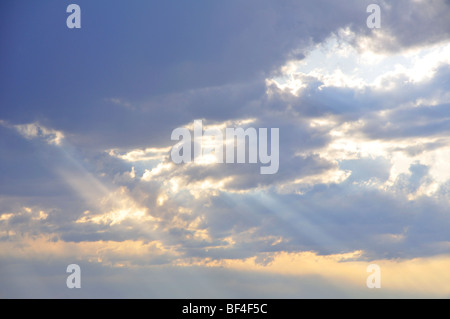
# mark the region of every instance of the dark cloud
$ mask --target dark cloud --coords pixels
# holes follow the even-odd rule
[[[349,7],[325,1],[287,2],[262,1],[215,3],[207,2],[171,4],[163,2],[137,4],[82,1],[78,3],[83,11],[83,25],[81,30],[68,30],[64,25],[65,7],[53,1],[40,3],[24,2],[23,7],[15,6],[3,11],[2,20],[9,44],[5,49],[0,67],[2,71],[2,107],[0,117],[13,122],[32,122],[38,120],[54,128],[75,134],[80,143],[102,145],[124,145],[125,141],[158,142],[159,133],[170,127],[177,127],[185,121],[181,118],[192,119],[198,116],[223,119],[240,110],[246,104],[242,99],[221,103],[220,93],[232,98],[236,92],[227,93],[227,88],[204,103],[200,102],[205,89],[243,83],[261,83],[267,75],[276,70],[292,53],[294,49],[304,48],[327,37],[331,31],[349,24],[354,16],[363,9],[359,4]],[[149,109],[148,100],[156,102],[149,112],[135,114],[134,110],[114,106],[104,100],[113,98],[126,99],[133,107]],[[186,106],[182,101],[190,90],[200,90],[201,95],[191,101],[199,105]],[[172,95],[175,103],[167,103],[167,97],[158,103],[158,97]],[[13,22],[4,14],[21,17]],[[33,52],[33,60],[28,57],[27,52]]]
[[[414,47],[433,44],[448,40],[450,37],[450,8],[446,0],[419,1],[411,2],[406,0],[393,2],[384,1],[376,2],[380,7],[381,11],[381,29],[369,29],[360,24],[354,25],[357,32],[370,38],[369,42],[365,41],[364,44],[369,46],[373,51],[388,51],[392,52],[399,51]]]

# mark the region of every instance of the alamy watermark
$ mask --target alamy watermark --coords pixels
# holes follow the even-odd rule
[[[71,289],[76,288],[81,288],[81,269],[79,265],[75,264],[71,264],[67,266],[66,272],[71,274],[67,277],[66,282],[67,287]]]
[[[76,28],[77,29],[81,28],[81,9],[79,5],[75,4],[71,4],[66,8],[66,12],[71,14],[67,17],[66,22],[67,27],[70,29]]]
[[[371,264],[367,267],[366,271],[370,273],[371,273],[367,278],[366,283],[367,287],[371,289],[376,288],[381,288],[381,269],[379,265],[375,264]]]
[[[366,21],[366,23],[367,27],[371,29],[376,28],[378,29],[381,28],[381,10],[379,5],[375,4],[370,4],[369,6],[368,4],[366,11],[367,13],[371,13],[368,17]]]
[[[77,29],[81,28],[81,9],[79,5],[75,4],[71,4],[66,7],[66,12],[71,14],[66,18],[66,24],[68,28],[73,29]],[[375,4],[369,4],[366,9],[366,13],[372,13],[368,17],[366,21],[367,27],[371,29],[376,28],[381,28],[381,10],[379,5]]]
[[[172,147],[171,154],[172,161],[177,164],[193,162],[202,163],[247,163],[247,158],[249,163],[259,163],[267,165],[260,167],[260,174],[274,174],[278,172],[279,166],[279,128],[270,128],[270,142],[269,144],[268,128],[260,128],[257,130],[251,127],[245,128],[225,128],[225,135],[222,129],[216,128],[209,128],[203,131],[203,125],[202,120],[195,120],[193,124],[193,138],[189,128],[178,128],[174,129],[171,135],[171,139],[179,142]]]

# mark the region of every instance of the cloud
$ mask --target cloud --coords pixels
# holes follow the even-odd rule
[[[49,144],[53,144],[57,145],[61,144],[61,143],[64,138],[64,134],[59,131],[51,129],[47,129],[47,128],[36,123],[29,123],[31,124],[15,125],[14,124],[14,128],[23,136],[28,139],[40,138]]]
[[[381,51],[394,52],[416,47],[430,45],[444,41],[448,41],[450,35],[448,31],[449,27],[450,7],[447,1],[443,0],[434,0],[430,2],[420,1],[399,1],[392,3],[385,1],[380,1],[381,13],[382,27],[374,32],[366,28],[359,26],[358,31],[363,34],[357,41],[362,50],[369,49],[376,52]]]
[[[8,10],[17,22],[0,13],[0,23],[11,23],[1,63],[0,126],[0,241],[2,260],[14,260],[20,267],[4,261],[0,273],[9,288],[0,292],[3,297],[28,295],[23,275],[34,288],[45,282],[40,296],[160,296],[179,297],[194,296],[374,296],[364,287],[367,262],[379,262],[386,272],[384,296],[448,296],[449,292],[440,277],[448,267],[449,223],[448,215],[450,176],[448,127],[449,83],[448,3],[436,0],[427,5],[422,1],[382,2],[382,29],[370,31],[365,25],[367,1],[332,2],[328,1],[264,1],[182,4],[158,3],[108,4],[109,13],[104,15],[104,3],[80,2],[85,20],[79,33],[68,33],[57,26],[54,3],[30,4],[29,11],[48,16],[44,25],[12,5]],[[191,127],[198,118],[208,127],[280,128],[280,165],[277,174],[262,175],[257,164],[173,163],[170,158],[171,132],[178,127]],[[64,289],[65,267],[74,261],[83,265],[87,289],[73,295],[60,287],[55,274],[60,270]],[[31,35],[49,34],[41,41],[31,40],[22,27],[35,23]],[[151,290],[141,286],[141,282],[159,289]],[[176,278],[187,278],[179,288]],[[23,52],[35,52],[32,60]],[[44,265],[46,258],[52,262],[49,268]],[[411,272],[403,276],[407,264]],[[36,271],[25,265],[36,265]]]
[[[114,267],[104,266],[97,262],[90,263],[77,261],[82,271],[81,289],[67,289],[65,285],[67,263],[77,260],[70,256],[54,261],[49,268],[48,260],[38,258],[34,260],[33,266],[16,257],[12,259],[16,267],[0,264],[0,274],[4,289],[0,293],[6,298],[183,298],[187,295],[191,298],[203,298],[207,296],[215,298],[381,298],[422,298],[427,297],[446,298],[449,294],[445,271],[448,266],[448,257],[422,258],[414,260],[378,261],[382,270],[381,289],[366,289],[367,263],[355,261],[351,259],[355,253],[346,255],[318,256],[311,253],[291,254],[276,254],[270,264],[265,266],[257,263],[255,258],[242,261],[227,261],[219,267],[210,262],[166,267],[154,266],[126,267]],[[430,267],[436,271],[430,272]]]

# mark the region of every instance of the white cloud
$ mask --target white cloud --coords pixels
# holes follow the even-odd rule
[[[116,149],[112,149],[107,151],[110,156],[118,158],[130,162],[138,162],[145,161],[160,160],[164,158],[170,150],[172,148],[171,147],[155,148],[152,147],[148,148],[140,149],[135,149],[123,153]]]
[[[13,128],[20,134],[24,137],[28,139],[43,139],[46,143],[56,145],[61,145],[65,137],[63,132],[46,127],[36,122],[34,123],[25,124],[11,125],[5,122],[6,121],[1,121],[0,124],[4,126]]]
[[[390,53],[386,52],[376,52],[360,43],[360,47],[355,47],[354,42],[357,35],[349,29],[341,29],[323,42],[315,45],[309,52],[304,59],[296,61],[288,61],[281,69],[281,76],[273,79],[267,79],[268,84],[274,83],[282,90],[288,89],[292,94],[300,94],[302,90],[307,87],[307,83],[314,79],[323,83],[318,88],[330,87],[360,89],[368,87],[378,90],[393,90],[404,83],[397,79],[412,83],[422,82],[433,78],[438,67],[450,64],[450,42],[444,42],[407,49],[403,51]],[[365,40],[372,41],[372,37]]]

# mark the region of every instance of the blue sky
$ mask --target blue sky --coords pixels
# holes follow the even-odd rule
[[[4,1],[0,4],[0,188],[0,297],[63,298],[189,298],[270,298],[449,297],[450,235],[449,195],[450,189],[450,2],[443,0],[421,1],[196,1],[75,1],[81,8],[81,29],[66,28],[68,1]],[[275,175],[261,175],[257,164],[190,163],[176,166],[170,159],[171,133],[177,127],[190,127],[201,118],[205,127],[233,127],[280,128],[280,168]],[[82,289],[66,288],[66,266],[76,262],[82,269]],[[366,267],[373,262],[381,266],[382,289],[368,289]],[[369,29],[366,24],[368,4],[377,3],[381,9],[381,29]]]

